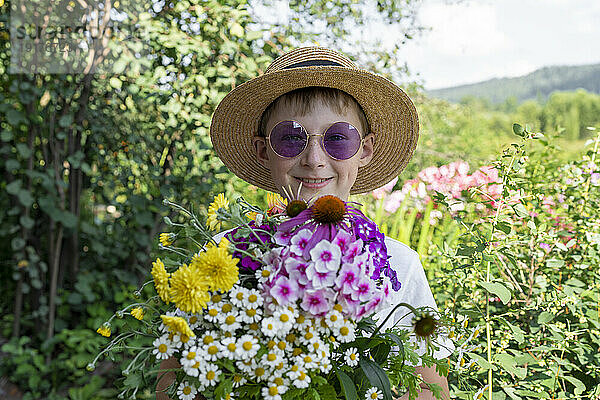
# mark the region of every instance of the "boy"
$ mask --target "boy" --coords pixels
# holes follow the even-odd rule
[[[367,192],[385,184],[397,176],[406,165],[415,149],[418,135],[418,120],[414,105],[403,91],[385,78],[359,69],[342,54],[318,47],[296,49],[281,56],[272,63],[264,74],[237,87],[222,100],[214,113],[211,126],[211,137],[216,153],[233,173],[250,183],[270,191],[281,193],[281,188],[291,187],[294,194],[302,184],[301,197],[305,199],[328,194],[334,195],[346,201],[350,194]],[[394,304],[405,302],[417,307],[425,306],[436,307],[417,254],[407,246],[387,237],[386,244],[391,265],[396,271],[402,286],[394,295]],[[440,384],[445,398],[449,398],[447,380],[431,368],[421,366],[416,368],[426,382]],[[425,386],[417,399],[434,399],[432,394]],[[450,352],[442,347],[436,354],[437,359],[447,357]],[[400,319],[401,309],[387,325],[391,325]],[[161,379],[156,391],[165,386],[166,379]],[[165,368],[172,367],[168,360],[160,365]],[[384,317],[388,314],[383,311],[379,314]]]

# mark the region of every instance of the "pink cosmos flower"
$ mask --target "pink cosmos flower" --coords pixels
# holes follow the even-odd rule
[[[331,271],[337,271],[341,258],[341,251],[339,247],[325,239],[315,245],[313,249],[310,252],[311,259],[314,263],[314,267],[316,271],[323,273]]]
[[[284,276],[279,276],[275,282],[275,284],[271,287],[269,292],[273,298],[277,301],[278,304],[284,306],[288,304],[297,300],[299,295],[299,288],[297,282]]]
[[[325,313],[330,310],[330,306],[335,300],[336,294],[332,289],[326,288],[315,290],[305,291],[301,305],[302,309],[313,315],[317,316]]]

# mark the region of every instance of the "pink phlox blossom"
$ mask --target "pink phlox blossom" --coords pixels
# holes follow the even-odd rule
[[[344,230],[340,230],[336,235],[334,238],[332,242],[337,245],[340,249],[342,253],[346,252],[348,247],[354,240],[354,238],[352,234]]]
[[[293,234],[292,231],[288,230],[280,230],[278,229],[276,233],[275,233],[273,237],[275,242],[276,243],[280,245],[285,246],[289,245],[291,239]]]
[[[361,254],[363,250],[363,243],[362,239],[358,239],[355,241],[350,243],[345,251],[343,251],[342,261],[345,263],[353,263],[355,258]]]
[[[341,251],[338,246],[326,240],[322,240],[312,249],[310,251],[311,260],[314,262],[314,266],[316,271],[324,273],[330,271],[336,271],[338,270],[341,258]]]
[[[360,307],[360,301],[353,298],[351,294],[343,294],[338,296],[338,302],[342,307],[343,313],[351,318],[356,318]]]
[[[271,288],[269,292],[279,305],[284,306],[288,304],[297,300],[300,293],[298,285],[296,281],[288,278],[284,276],[279,276]]]
[[[285,260],[285,268],[291,278],[295,279],[299,285],[304,286],[308,284],[309,280],[306,274],[306,270],[310,263],[302,259],[296,259],[291,257]]]
[[[344,294],[352,293],[357,290],[357,285],[359,281],[360,275],[360,269],[357,265],[348,263],[344,263],[341,268],[339,272],[335,281],[336,288],[340,290]]]
[[[375,289],[375,285],[374,281],[367,277],[362,276],[360,280],[356,285],[356,291],[352,294],[353,298],[362,302],[369,301]]]
[[[316,263],[310,263],[306,270],[306,275],[308,280],[313,288],[315,289],[332,286],[334,283],[337,275],[335,270],[330,270],[320,271],[316,269]]]
[[[290,251],[299,256],[302,256],[307,246],[312,235],[311,231],[308,229],[302,229],[293,235],[290,240]]]
[[[323,288],[321,289],[305,291],[302,299],[301,308],[313,315],[318,316],[323,314],[330,310],[331,306],[335,302],[336,298],[336,293],[332,289],[328,288]]]

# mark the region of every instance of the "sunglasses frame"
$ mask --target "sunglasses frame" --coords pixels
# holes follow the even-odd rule
[[[365,138],[358,129],[352,124],[346,121],[338,121],[334,122],[327,127],[321,134],[310,134],[306,128],[298,121],[294,120],[281,120],[274,125],[269,132],[269,135],[265,136],[265,139],[267,139],[268,144],[271,149],[278,157],[286,159],[292,159],[298,157],[303,154],[306,150],[308,146],[311,136],[321,136],[321,139],[319,141],[321,148],[325,154],[332,159],[338,161],[343,161],[348,160],[355,156],[363,145]],[[354,154],[347,158],[341,159],[336,158],[331,155],[325,148],[324,143],[324,136],[327,131],[334,125],[341,122],[346,123],[354,128],[358,133],[361,139],[360,145],[359,145]],[[307,137],[304,147],[300,153],[296,156],[288,157],[281,155],[273,148],[270,137],[272,132],[281,122],[294,122],[301,126],[306,133]]]

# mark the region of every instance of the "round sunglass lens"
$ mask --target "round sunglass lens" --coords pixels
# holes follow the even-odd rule
[[[307,136],[303,127],[298,123],[294,121],[282,121],[273,128],[270,134],[270,140],[273,150],[279,155],[283,157],[296,157],[304,150],[307,140]]]
[[[338,122],[334,124],[325,132],[323,140],[325,151],[332,157],[339,160],[343,160],[351,158],[358,152],[361,142],[361,136],[358,130],[352,125],[346,122]]]

